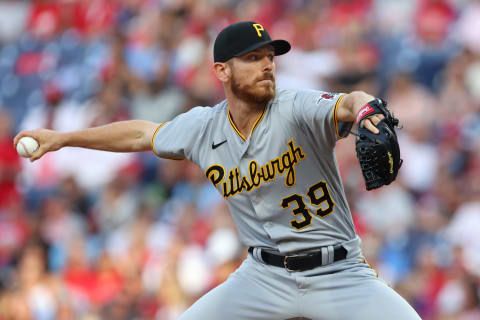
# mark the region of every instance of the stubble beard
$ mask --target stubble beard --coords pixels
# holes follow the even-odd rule
[[[253,85],[247,84],[248,85],[243,85],[238,82],[235,76],[232,77],[231,82],[231,90],[234,95],[241,100],[250,103],[258,105],[265,105],[274,97],[276,85],[274,75],[270,75],[265,77],[273,82],[273,85],[262,85],[262,88],[259,88],[258,80],[255,81]]]

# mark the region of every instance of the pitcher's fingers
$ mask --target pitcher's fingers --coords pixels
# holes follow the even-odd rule
[[[378,115],[373,115],[372,117],[368,118],[375,126],[379,124],[378,123],[383,119]]]
[[[33,162],[41,158],[48,150],[45,146],[40,146],[38,150],[34,152],[30,158],[30,161]]]
[[[369,130],[371,132],[378,135],[379,131],[375,126],[370,119],[365,119],[363,122],[363,126]]]
[[[27,131],[21,131],[21,132],[17,134],[14,138],[13,142],[14,144],[15,149],[17,145],[19,140],[23,137],[28,136],[29,136],[29,132]]]

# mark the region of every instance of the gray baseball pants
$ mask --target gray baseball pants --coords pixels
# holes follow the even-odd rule
[[[378,278],[376,273],[365,261],[361,256],[340,261],[310,270],[298,272],[290,272],[282,268],[265,264],[249,254],[247,258],[242,264],[228,279],[201,298],[188,309],[178,320],[282,320],[299,317],[303,317],[314,320],[350,320],[354,319],[367,320],[416,320],[421,319],[415,311],[406,301],[384,282]]]

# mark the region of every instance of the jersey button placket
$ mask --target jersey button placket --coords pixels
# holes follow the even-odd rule
[[[244,140],[242,145],[241,143],[241,157],[243,158],[247,156],[247,153],[250,142],[250,138],[248,138],[245,142]]]

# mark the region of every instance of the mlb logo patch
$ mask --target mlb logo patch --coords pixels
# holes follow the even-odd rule
[[[334,95],[329,93],[325,93],[321,95],[322,98],[330,100],[333,99]]]
[[[317,98],[316,103],[319,104],[320,104],[322,100],[326,99],[327,100],[332,100],[335,96],[335,94],[331,93],[327,93],[329,92],[321,94],[321,96]]]

